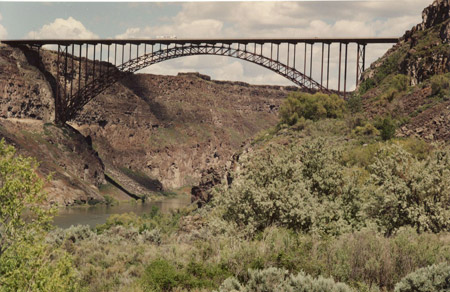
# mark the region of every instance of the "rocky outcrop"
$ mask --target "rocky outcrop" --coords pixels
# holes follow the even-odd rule
[[[450,18],[450,0],[435,0],[432,4],[423,10],[422,15],[422,19],[423,19],[422,23],[417,26],[417,29],[424,30],[428,29],[442,23]],[[448,38],[445,40],[448,41]]]
[[[400,65],[400,72],[412,77],[412,83],[417,84],[427,79],[436,74],[442,74],[450,71],[450,0],[435,0],[429,7],[425,8],[422,14],[422,22],[404,34],[402,41],[408,44],[409,48],[403,62]]]
[[[410,76],[412,85],[418,84],[434,75],[450,72],[450,0],[435,0],[429,7],[425,8],[422,14],[423,21],[405,33],[398,43],[381,58],[372,64],[369,69],[363,74],[362,79],[365,80],[375,77],[380,67],[384,66],[384,70],[388,73],[398,73]],[[386,66],[387,63],[392,65]]]
[[[191,192],[191,202],[195,202],[200,207],[209,202],[212,198],[210,191],[214,186],[220,184],[223,174],[220,174],[218,170],[211,168],[202,173],[201,179],[198,185],[192,187]]]
[[[48,194],[48,203],[63,206],[79,203],[94,203],[104,201],[104,197],[99,194],[97,187],[105,183],[104,172],[104,165],[85,137],[69,126],[60,127],[37,120],[29,119],[11,119],[0,119],[0,138],[4,138],[8,144],[13,144],[20,154],[36,158],[39,164],[38,173],[44,178],[51,176],[51,180],[46,183],[45,190]]]
[[[54,102],[52,90],[44,75],[40,72],[36,66],[31,65],[23,51],[18,48],[13,48],[0,43],[0,117],[5,118],[30,118],[42,120],[48,122],[53,120],[54,116]]]
[[[72,125],[86,136],[90,136],[105,163],[128,172],[138,172],[150,179],[159,181],[165,190],[198,184],[204,170],[221,167],[241,145],[245,141],[260,131],[276,124],[278,119],[277,114],[281,102],[292,89],[278,86],[257,86],[232,82],[210,80],[209,76],[193,73],[183,73],[178,76],[165,76],[145,74],[131,75],[104,92],[89,103]]]
[[[297,87],[263,86],[256,86],[241,82],[215,81],[208,76],[197,73],[180,73],[179,76],[163,76],[144,74],[134,74],[117,83],[89,102],[75,120],[68,123],[83,135],[88,146],[97,150],[106,167],[105,171],[114,176],[114,180],[127,190],[138,195],[147,195],[154,192],[198,184],[203,170],[217,167],[225,163],[244,141],[261,130],[268,128],[277,122],[277,111],[285,96]],[[30,118],[48,122],[54,119],[54,108],[53,93],[56,87],[56,53],[41,49],[40,59],[33,51],[1,45],[0,50],[0,83],[4,89],[0,102],[0,117],[7,119],[23,119]],[[83,162],[73,159],[73,166],[69,160],[64,167],[71,168],[70,174],[92,186],[99,185],[99,181],[91,181],[92,167],[88,165],[87,178],[83,168],[80,172],[77,167],[84,167]],[[103,174],[99,169],[99,180],[102,180]],[[35,153],[37,157],[46,155]]]
[[[376,84],[362,96],[364,110],[369,119],[389,115],[403,123],[397,130],[397,136],[403,137],[414,136],[430,141],[439,140],[448,141],[450,137],[450,128],[447,120],[450,116],[449,93],[444,82],[450,77],[443,75],[431,80],[433,76],[450,72],[450,0],[435,0],[430,6],[424,9],[422,15],[423,21],[405,33],[398,44],[391,49],[379,60],[371,65],[371,69],[364,73],[364,79],[372,78],[372,84]],[[409,88],[405,91],[395,93],[394,99],[386,100],[386,92],[394,90],[390,77],[396,74],[404,74],[410,76],[411,85],[420,85]],[[439,92],[435,91],[442,86]]]
[[[96,151],[92,147],[92,141],[81,134],[70,126],[57,127],[50,123],[54,120],[54,89],[56,80],[46,68],[52,69],[55,65],[53,53],[47,51],[43,51],[40,59],[35,51],[26,48],[12,47],[0,43],[0,137],[5,139],[16,147],[21,154],[35,157],[39,163],[38,171],[44,178],[52,174],[52,180],[46,184],[45,189],[48,194],[49,203],[56,203],[60,205],[71,205],[76,203],[99,202],[104,200],[97,187],[104,183],[104,166]]]

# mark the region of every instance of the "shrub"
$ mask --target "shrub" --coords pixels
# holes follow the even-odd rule
[[[446,263],[440,263],[442,264],[433,265],[428,267],[422,268],[414,272],[409,274],[398,283],[395,287],[395,292],[431,292],[450,291],[450,264]]]
[[[307,232],[321,232],[335,234],[349,227],[350,223],[355,221],[359,213],[359,205],[358,191],[352,179],[344,180],[343,176],[342,167],[338,162],[340,158],[340,153],[327,149],[324,140],[312,140],[299,147],[292,145],[286,148],[279,146],[271,146],[266,150],[249,161],[245,162],[241,173],[236,176],[230,189],[223,187],[215,197],[216,205],[224,210],[224,219],[247,227],[251,231],[262,230],[268,226],[273,225],[285,226],[292,229]]]
[[[406,91],[410,84],[410,78],[406,75],[400,74],[396,74],[392,79],[390,83],[390,86],[394,88],[399,92]]]
[[[36,173],[38,163],[33,159],[17,155],[14,147],[6,145],[3,138],[0,142],[0,281],[0,291],[74,291],[76,277],[72,268],[71,258],[59,248],[53,249],[43,240],[49,228],[54,210],[43,208],[42,204],[46,201],[46,195],[42,190],[43,182]]]
[[[210,288],[217,287],[214,281],[221,281],[230,273],[217,266],[190,261],[185,268],[177,268],[173,263],[163,259],[152,260],[147,267],[141,281],[141,283],[145,291],[171,291],[180,288],[190,290],[196,288]]]
[[[322,93],[311,94],[300,92],[292,92],[283,103],[280,109],[281,124],[282,123],[290,125],[295,125],[301,117],[311,120],[318,120],[324,118],[338,118],[342,117],[345,111],[345,101],[335,94],[331,95],[327,95]]]
[[[386,101],[391,102],[399,95],[399,91],[397,89],[393,88],[389,88],[381,97],[382,100],[388,100]]]
[[[437,232],[450,230],[450,152],[446,150],[437,150],[424,160],[419,160],[396,144],[389,146],[384,146],[375,154],[375,162],[368,167],[371,175],[368,186],[370,198],[374,200],[368,204],[369,212],[385,230],[386,234],[390,234],[401,226],[409,225],[414,227],[420,232],[426,231]]]
[[[104,197],[105,201],[105,204],[108,206],[114,206],[118,204],[118,201],[114,198],[109,195],[105,195]]]
[[[389,116],[382,119],[378,119],[374,124],[376,128],[380,130],[381,134],[381,138],[386,141],[391,139],[395,136],[396,126],[394,120]]]
[[[376,82],[372,78],[368,78],[360,83],[359,88],[359,94],[362,95],[363,95],[368,91],[376,86]]]
[[[362,101],[361,96],[357,94],[354,94],[348,99],[347,104],[347,108],[353,113],[361,112],[362,110]]]
[[[115,226],[124,226],[128,227],[131,226],[138,227],[142,225],[144,220],[133,212],[129,212],[129,213],[118,214],[114,214],[108,217],[108,218],[105,224],[99,225],[96,227],[98,232],[101,233],[105,230]]]
[[[335,283],[333,279],[320,277],[318,278],[314,278],[301,272],[296,275],[290,275],[287,270],[275,268],[268,268],[263,270],[249,270],[249,280],[245,283],[240,283],[236,278],[229,278],[219,287],[219,292],[243,291],[277,291],[284,292],[293,291],[316,292],[320,292],[324,291],[331,292],[349,292],[354,291],[346,285],[342,283]]]
[[[450,73],[443,75],[434,75],[431,79],[431,83],[432,95],[434,96],[445,97],[450,98]]]
[[[74,243],[87,239],[95,235],[95,234],[88,225],[75,225],[77,226],[72,226],[66,229],[57,228],[49,233],[46,239],[47,242],[51,244],[61,245],[64,241],[68,240]]]
[[[376,136],[380,135],[380,133],[376,127],[372,124],[371,123],[367,123],[363,126],[358,126],[352,131],[355,135],[362,136]]]
[[[147,267],[143,276],[142,281],[142,285],[145,291],[170,291],[179,285],[179,283],[182,277],[181,275],[173,265],[167,261],[163,259],[158,259],[151,262]]]

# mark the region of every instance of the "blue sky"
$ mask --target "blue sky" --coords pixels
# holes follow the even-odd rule
[[[146,3],[102,2],[98,3],[80,2],[0,2],[0,39],[43,38],[147,38],[163,35],[174,35],[180,38],[246,37],[361,37],[400,36],[414,25],[421,22],[421,11],[433,1],[429,0],[386,0],[384,1],[346,1],[236,2],[156,2]],[[214,79],[243,81],[255,84],[275,84],[290,85],[291,83],[279,75],[253,64],[231,58],[212,56],[192,56],[156,64],[143,70],[148,73],[174,75],[179,72],[196,71],[210,75]],[[390,46],[374,46],[368,48],[367,60],[370,62],[381,56]],[[335,57],[332,61],[332,72],[337,62]],[[350,72],[349,80],[353,80],[354,72]],[[336,74],[332,73],[331,79],[336,79]],[[350,62],[354,58],[351,53]],[[350,48],[351,52],[356,49]]]

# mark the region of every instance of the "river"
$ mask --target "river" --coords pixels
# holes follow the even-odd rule
[[[105,223],[109,215],[133,212],[139,215],[150,212],[153,206],[157,206],[161,212],[168,212],[171,210],[184,207],[190,204],[190,196],[185,195],[181,196],[170,198],[168,198],[158,201],[142,203],[123,203],[113,206],[98,205],[92,206],[73,206],[59,209],[57,214],[54,218],[53,224],[58,227],[63,228],[67,228],[73,225],[87,225],[94,227],[99,224]]]

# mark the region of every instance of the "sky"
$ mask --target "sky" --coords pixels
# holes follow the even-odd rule
[[[227,2],[78,2],[0,2],[0,39],[81,38],[153,38],[159,36],[175,36],[179,38],[253,38],[356,37],[399,37],[413,26],[421,22],[421,14],[423,9],[432,3],[432,0],[386,0],[382,1],[353,1]],[[290,81],[273,72],[254,64],[233,58],[220,56],[189,56],[156,64],[139,71],[145,73],[175,75],[179,72],[198,72],[209,75],[214,79],[221,80],[243,81],[253,84],[293,85]],[[367,50],[367,63],[371,62],[382,56],[390,45],[368,45]],[[331,63],[331,84],[337,85],[337,54],[332,54]],[[317,80],[320,56],[319,47],[314,47],[314,70],[313,77]],[[349,46],[349,68],[353,68],[356,57],[356,47]],[[349,88],[354,87],[356,70],[349,70]],[[338,47],[332,47],[332,52],[336,52]]]

